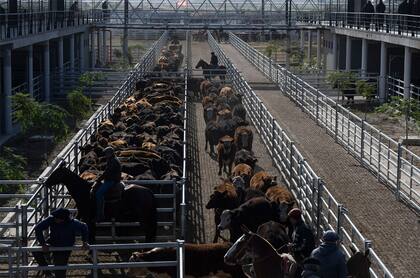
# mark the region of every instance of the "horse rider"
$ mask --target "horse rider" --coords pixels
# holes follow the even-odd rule
[[[317,259],[320,263],[320,271],[321,277],[330,277],[343,278],[347,277],[347,269],[345,255],[340,251],[339,246],[339,237],[337,233],[331,230],[329,230],[323,233],[321,246],[312,251],[311,257]]]
[[[94,187],[93,190],[96,190],[95,197],[96,201],[96,216],[97,222],[103,221],[104,217],[104,197],[107,192],[114,186],[118,185],[121,180],[121,164],[116,156],[113,147],[106,147],[103,151],[107,160],[107,163],[104,171],[102,175],[98,177],[97,182]],[[101,180],[103,182],[101,185]],[[96,189],[99,186],[97,190]]]
[[[288,219],[293,228],[291,239],[291,243],[288,244],[289,251],[291,252],[296,261],[300,264],[305,258],[309,257],[311,253],[315,247],[315,237],[312,231],[304,222],[302,218],[302,214],[300,209],[294,207],[288,214]]]
[[[86,224],[76,219],[72,219],[70,216],[70,211],[65,208],[58,208],[51,212],[51,215],[37,224],[34,229],[37,241],[42,247],[42,252],[33,252],[34,259],[35,259],[39,266],[48,266],[47,257],[50,257],[49,247],[70,247],[74,246],[76,235],[81,235],[84,249],[89,249],[88,240],[88,228]],[[52,251],[52,259],[55,266],[60,266],[67,265],[71,251]],[[66,270],[55,270],[54,273],[56,278],[66,277]],[[50,271],[43,271],[45,277],[54,277]],[[45,241],[44,232],[49,229],[49,238]]]
[[[218,58],[213,51],[212,53],[211,51],[211,56],[210,63],[212,66],[217,67],[218,65]]]

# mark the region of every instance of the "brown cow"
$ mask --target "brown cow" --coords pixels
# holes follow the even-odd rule
[[[234,93],[232,88],[227,86],[225,86],[221,88],[220,91],[219,96],[223,96],[228,97],[232,96]]]
[[[276,185],[278,186],[273,186],[267,189],[266,194],[267,199],[268,199],[273,202],[276,203],[279,209],[279,216],[281,223],[286,222],[288,213],[294,206],[296,202],[294,197],[290,191],[284,186]]]
[[[225,172],[226,172],[226,167],[227,165],[229,169],[228,172],[229,176],[231,173],[233,162],[235,157],[236,149],[233,138],[229,136],[224,136],[219,140],[219,144],[217,146],[217,150],[219,166],[219,170],[218,174],[221,175],[222,173],[222,167]]]
[[[244,183],[244,188],[248,188],[249,186],[250,181],[253,174],[253,171],[252,167],[244,163],[242,163],[237,165],[233,168],[232,177],[236,177],[240,176],[243,179]]]
[[[239,126],[241,127],[236,128],[234,137],[237,150],[245,149],[249,151],[253,150],[252,149],[253,139],[253,133],[251,129],[247,127],[243,126]]]
[[[225,109],[221,110],[217,113],[218,117],[218,121],[230,119],[232,118],[232,114],[230,110],[228,109]]]
[[[204,97],[208,95],[208,92],[209,88],[213,86],[211,82],[207,80],[203,80],[200,85],[200,92],[202,97]]]
[[[269,187],[276,185],[276,176],[272,176],[268,174],[268,173],[264,171],[260,171],[253,176],[250,181],[250,187],[254,189],[257,189],[265,193]]]

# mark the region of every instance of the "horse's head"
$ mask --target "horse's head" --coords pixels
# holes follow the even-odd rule
[[[353,254],[350,258],[347,263],[348,272],[351,277],[360,278],[371,278],[369,270],[371,265],[371,262],[369,256],[369,249],[367,249],[364,253],[356,250],[353,246],[350,246],[350,250],[351,250]]]
[[[66,176],[68,176],[69,172],[71,172],[70,170],[66,168],[66,164],[65,163],[61,163],[61,165],[55,170],[54,170],[44,183],[45,186],[49,188],[50,188],[58,184],[62,183]]]
[[[197,64],[195,68],[198,69],[202,67],[204,60],[200,59]]]
[[[224,262],[228,265],[243,265],[249,263],[250,263],[249,258],[247,255],[250,249],[250,245],[249,247],[251,241],[256,235],[257,234],[253,233],[243,226],[242,229],[244,233],[231,247],[226,253],[224,257]]]

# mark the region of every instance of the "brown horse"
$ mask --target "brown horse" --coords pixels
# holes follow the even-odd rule
[[[224,260],[226,264],[235,265],[242,265],[244,271],[248,272],[247,275],[249,275],[248,261],[249,257],[252,261],[253,275],[248,277],[265,278],[280,278],[295,277],[296,263],[293,258],[293,257],[288,254],[279,254],[267,240],[257,234],[250,231],[246,228],[242,227],[244,233],[225,254]]]
[[[369,258],[369,249],[367,249],[364,253],[356,250],[353,246],[350,246],[350,250],[351,250],[353,254],[347,262],[348,275],[351,277],[356,278],[370,278],[370,270],[371,262]]]
[[[140,222],[146,233],[146,242],[151,242],[155,239],[157,227],[157,202],[151,190],[147,188],[137,185],[129,185],[124,188],[121,199],[112,211],[114,217],[117,222]],[[73,172],[63,166],[59,166],[49,177],[45,183],[46,187],[51,188],[55,185],[64,183],[75,202],[78,210],[78,218],[87,223],[89,228],[89,242],[93,244],[95,236],[96,230],[94,219],[95,217],[95,202],[91,200],[90,192],[92,184],[83,179]],[[106,219],[110,219],[110,215],[106,215]]]

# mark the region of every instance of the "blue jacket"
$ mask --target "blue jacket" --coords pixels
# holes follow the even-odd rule
[[[341,252],[336,244],[327,243],[323,243],[312,252],[311,256],[319,260],[320,262],[320,271],[321,277],[330,278],[347,278],[347,269],[345,255]]]
[[[81,234],[83,242],[87,242],[88,238],[88,229],[86,224],[75,219],[70,219],[62,223],[56,223],[53,216],[49,216],[35,226],[35,233],[37,241],[43,246],[46,242],[43,233],[44,230],[50,229],[50,236],[47,241],[51,246],[58,247],[66,247],[73,246],[75,242],[75,237]]]

